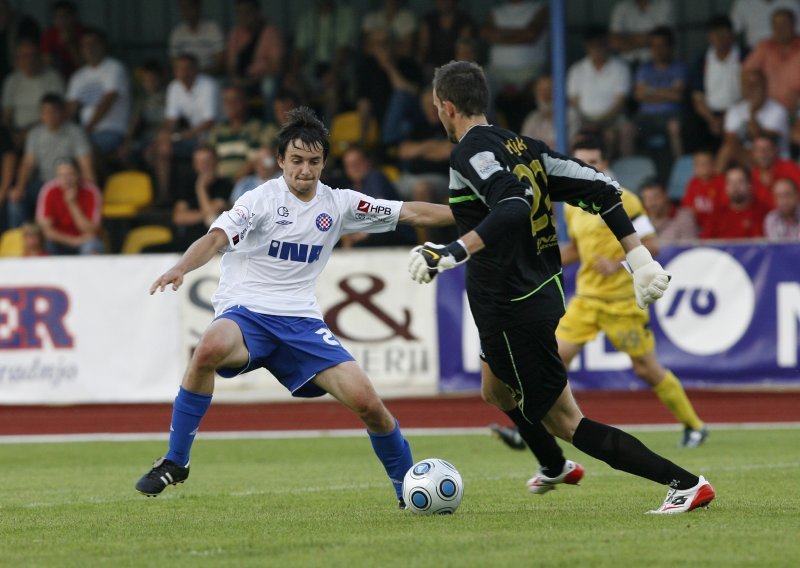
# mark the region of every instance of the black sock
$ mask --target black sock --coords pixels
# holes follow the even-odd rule
[[[563,455],[563,451],[557,443],[553,435],[548,432],[540,422],[530,423],[518,408],[505,412],[518,428],[520,435],[540,463],[542,473],[550,478],[561,474],[566,460]]]
[[[698,477],[651,451],[636,438],[619,429],[584,418],[580,422],[573,436],[573,445],[589,455],[605,462],[613,468],[633,474],[676,489],[687,489],[696,485],[699,481]]]

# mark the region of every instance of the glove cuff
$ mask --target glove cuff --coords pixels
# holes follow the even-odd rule
[[[653,257],[647,248],[643,245],[639,245],[626,254],[626,259],[632,271],[634,272],[653,261]]]
[[[470,255],[467,250],[465,245],[461,239],[452,242],[445,247],[445,249],[448,253],[454,257],[456,263],[460,263],[468,259]]]

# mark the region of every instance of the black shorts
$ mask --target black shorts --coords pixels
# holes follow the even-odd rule
[[[494,374],[513,390],[519,402],[519,407],[524,417],[532,422],[541,420],[549,411],[567,384],[567,375],[565,367],[559,355],[555,335],[558,319],[537,321],[507,329],[492,335],[480,338],[483,357]]]

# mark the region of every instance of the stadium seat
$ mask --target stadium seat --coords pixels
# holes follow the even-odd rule
[[[358,143],[361,138],[361,118],[358,112],[354,111],[349,111],[338,114],[333,117],[330,132],[331,153],[335,158],[340,158],[351,144]],[[370,149],[374,148],[378,145],[380,138],[379,126],[376,120],[372,119],[370,122],[365,143],[366,149]]]
[[[0,237],[0,257],[16,257],[24,255],[24,249],[23,228],[16,228],[4,231]]]
[[[674,162],[671,170],[667,187],[668,195],[671,200],[676,201],[681,200],[685,192],[686,187],[693,174],[693,156],[688,154],[680,157]]]
[[[390,164],[386,164],[380,167],[380,171],[384,174],[389,181],[393,183],[397,182],[400,178],[400,172],[397,166]]]
[[[150,177],[147,173],[133,170],[129,170],[116,173],[110,176],[106,182],[103,194],[103,205],[102,214],[104,218],[131,218],[136,216],[138,212],[149,205],[153,199],[153,189]]]
[[[124,254],[138,254],[146,247],[155,245],[166,244],[172,241],[173,237],[171,230],[169,228],[159,225],[146,225],[132,229],[127,234],[121,252]]]
[[[611,168],[615,178],[621,186],[633,192],[637,193],[642,182],[651,177],[656,176],[657,172],[655,163],[651,158],[644,156],[629,156],[612,161]]]

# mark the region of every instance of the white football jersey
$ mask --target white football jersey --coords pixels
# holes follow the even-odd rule
[[[280,177],[266,182],[241,196],[230,210],[222,213],[209,229],[221,228],[228,236],[228,246],[221,260],[221,275],[218,288],[212,299],[216,315],[233,306],[240,305],[258,313],[286,316],[323,318],[315,296],[315,284],[341,235],[356,232],[385,232],[396,229],[402,202],[376,199],[350,189],[333,189],[319,181],[315,196],[310,202],[303,202],[291,193],[284,179]]]

